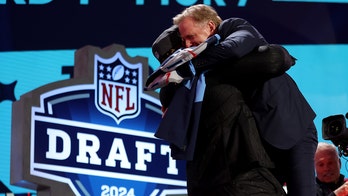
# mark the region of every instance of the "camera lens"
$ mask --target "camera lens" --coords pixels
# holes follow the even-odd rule
[[[337,120],[333,121],[328,125],[328,131],[329,135],[334,136],[335,136],[339,135],[342,131],[343,127],[341,121]]]

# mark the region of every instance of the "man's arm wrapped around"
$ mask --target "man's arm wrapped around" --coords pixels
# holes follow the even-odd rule
[[[221,43],[209,47],[194,59],[180,66],[175,70],[179,77],[186,78],[192,77],[192,66],[190,68],[189,63],[194,67],[197,75],[208,70],[221,69],[225,68],[221,66],[228,66],[228,71],[233,72],[233,75],[267,78],[276,77],[286,72],[289,68],[295,64],[295,60],[283,46],[275,44],[269,44],[260,36],[256,30],[245,21],[237,18],[238,19],[233,19],[233,25],[230,29],[236,28],[241,30],[235,33],[234,36],[227,36],[229,32],[218,32],[221,37]],[[155,41],[152,46],[152,50],[154,55],[159,61],[161,63],[178,49],[182,48],[182,41],[177,26],[173,25],[162,33]],[[246,35],[257,37],[260,46],[256,46],[254,49],[243,56],[239,57],[242,53],[238,54],[231,52],[231,54],[226,54],[210,51],[220,51],[218,47],[230,47],[232,52],[236,46],[230,43],[235,43],[239,35],[245,34],[245,31],[251,32]],[[168,85],[161,88],[160,93],[160,99],[163,107],[166,108],[170,102],[175,91],[181,84],[173,82]],[[215,56],[224,56],[221,63],[213,59],[222,59]],[[222,23],[220,30],[224,26],[229,25],[228,23]],[[148,84],[151,81],[147,81]]]

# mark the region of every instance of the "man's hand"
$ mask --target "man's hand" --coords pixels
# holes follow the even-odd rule
[[[175,70],[170,72],[165,73],[162,75],[160,75],[156,78],[146,87],[145,86],[145,90],[154,90],[165,86],[172,82],[173,83],[178,83],[178,84],[182,82],[184,78],[179,75],[178,74]]]
[[[189,61],[198,55],[194,52],[193,48],[182,48],[184,49],[179,49],[175,52],[162,63],[161,67],[162,71],[167,72],[173,71],[174,70],[181,65]]]
[[[176,51],[171,55],[161,64],[160,69],[165,72],[173,71],[174,70],[179,66],[191,60],[205,50],[208,46],[215,45],[219,43],[220,37],[217,33],[206,40],[206,41],[202,43],[197,46],[193,47],[179,49]]]
[[[179,49],[171,55],[161,64],[160,68],[150,75],[147,80],[145,86],[144,90],[154,90],[161,87],[166,86],[169,82],[181,83],[183,77],[178,74],[175,70],[180,66],[188,62],[199,54],[206,49],[209,45],[215,45],[219,43],[220,37],[217,33],[209,38],[204,42],[195,47],[185,48]]]
[[[345,183],[335,190],[334,192],[336,196],[348,196],[348,182],[345,182]]]

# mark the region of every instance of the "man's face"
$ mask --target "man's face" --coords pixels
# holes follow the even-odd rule
[[[198,46],[200,43],[204,42],[207,38],[211,36],[215,29],[215,25],[213,26],[212,27],[213,23],[199,24],[196,23],[192,18],[188,17],[182,20],[178,25],[180,34],[183,40],[183,45],[186,47]]]
[[[335,183],[338,181],[340,174],[340,163],[339,159],[336,154],[329,153],[325,151],[318,151],[315,157],[315,167],[317,175],[317,177],[321,182],[330,183]]]

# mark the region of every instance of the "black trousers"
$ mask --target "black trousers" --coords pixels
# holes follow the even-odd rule
[[[265,142],[264,145],[269,155],[275,164],[276,168],[271,170],[272,172],[281,183],[286,183],[287,188],[289,196],[316,196],[315,168],[314,161],[314,157],[316,150],[318,142],[317,137],[317,131],[313,122],[307,129],[305,137],[296,144],[296,145],[289,149],[284,150],[276,148],[270,145]]]

